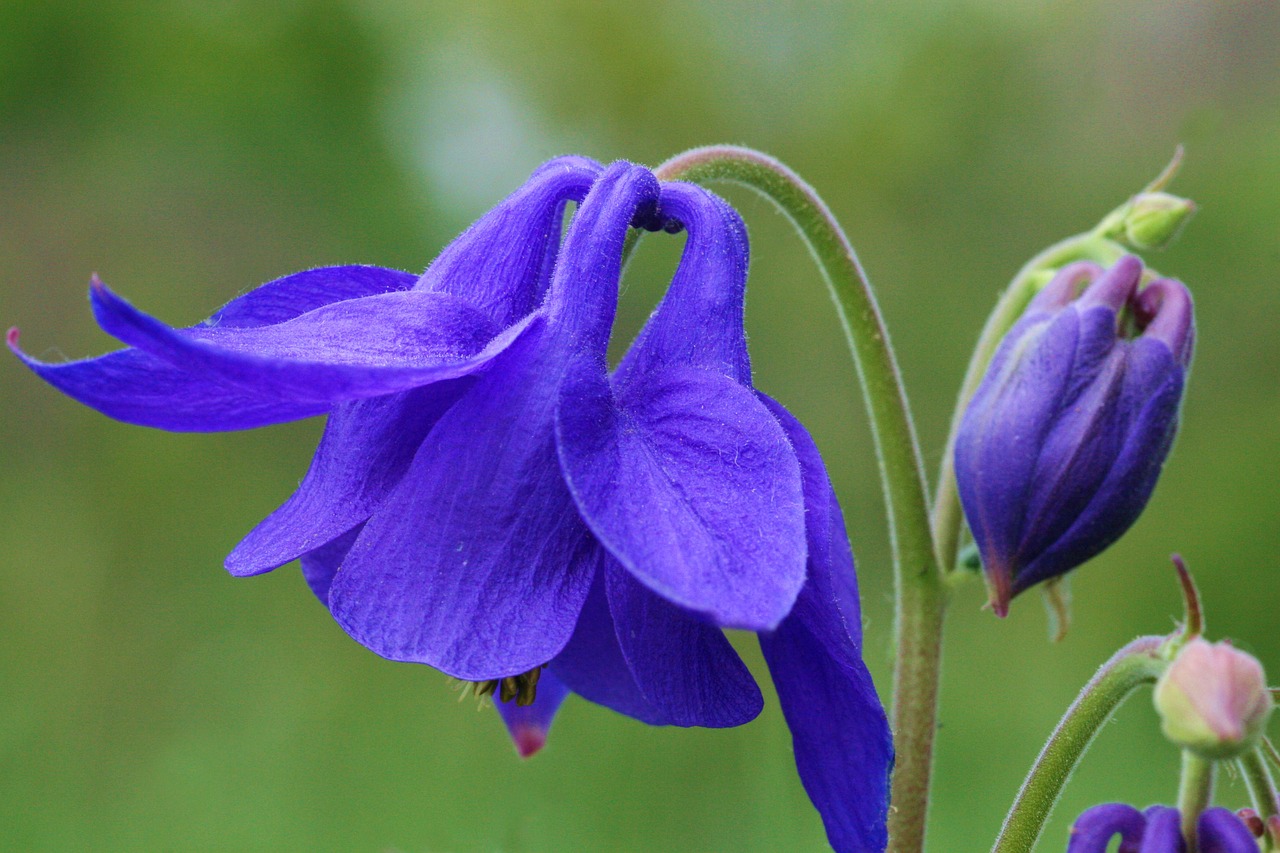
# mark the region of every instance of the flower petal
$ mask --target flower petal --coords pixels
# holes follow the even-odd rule
[[[410,289],[417,279],[413,274],[392,269],[366,265],[345,265],[318,268],[296,273],[268,282],[229,302],[197,327],[249,328],[282,323],[308,312],[336,302]]]
[[[605,587],[620,648],[638,688],[649,703],[673,726],[733,727],[753,720],[763,708],[763,699],[754,679],[721,631],[680,610],[638,582],[612,558],[604,566]]]
[[[1068,393],[1081,332],[1078,312],[1068,308],[1048,322],[1030,323],[1024,334],[1015,335],[1017,327],[1006,336],[961,422],[955,454],[958,488],[975,541],[983,545],[982,562],[987,572],[1010,573],[1020,569],[1018,547],[1024,531],[1024,512],[1044,438]]]
[[[752,393],[730,378],[705,370],[672,367],[631,384],[617,402],[605,378],[582,370],[565,387],[557,413],[557,438],[562,466],[580,512],[597,537],[639,580],[673,603],[707,616],[718,625],[756,629],[774,628],[789,611],[804,580],[804,520],[799,467],[782,428]]]
[[[357,526],[319,547],[300,556],[300,563],[303,576],[309,587],[319,600],[328,608],[330,586],[341,565],[363,528],[363,524]]]
[[[1140,846],[1133,844],[1126,837],[1117,853],[1185,853],[1186,849],[1182,835],[1179,809],[1163,806],[1152,806],[1143,811],[1146,825],[1142,837],[1142,842]]]
[[[536,698],[532,704],[522,707],[514,701],[496,703],[496,707],[507,728],[517,752],[521,758],[528,758],[542,749],[555,716],[570,690],[549,670],[544,670],[538,680]]]
[[[1182,398],[1185,375],[1163,344],[1138,340],[1136,349],[1152,350],[1149,360],[1138,350],[1132,355],[1116,405],[1115,423],[1109,424],[1109,431],[1118,434],[1111,447],[1111,457],[1103,479],[1094,486],[1086,501],[1074,501],[1069,528],[1060,524],[1051,530],[1052,539],[1041,538],[1025,551],[1036,554],[1015,580],[1015,593],[1093,557],[1119,538],[1136,520],[1152,493],[1175,436],[1177,412]]]
[[[400,394],[339,403],[331,414],[311,465],[299,488],[286,502],[255,527],[226,559],[226,568],[235,576],[260,574],[291,561],[368,519],[401,480],[427,433],[446,410],[471,386],[470,378],[435,383]]]
[[[589,560],[592,543],[574,508],[557,466],[545,383],[556,381],[542,370],[546,354],[540,325],[500,357],[430,431],[401,482],[369,522],[332,588],[331,601],[336,618],[356,639],[384,657],[427,663],[461,679],[478,680],[509,676],[545,663],[557,654],[571,635],[595,566]]]
[[[1084,812],[1077,818],[1070,831],[1067,853],[1106,853],[1111,839],[1118,833],[1121,837],[1121,843],[1118,853],[1136,853],[1143,838],[1146,822],[1142,813],[1128,804],[1110,803],[1092,807]]]
[[[190,371],[133,348],[95,358],[60,364],[43,363],[19,351],[17,330],[9,331],[8,346],[32,371],[70,397],[120,421],[173,431],[216,431],[246,429],[313,416],[328,410],[325,403],[281,400],[276,394],[231,383],[207,371]],[[228,303],[194,329],[259,327],[279,323],[334,302],[407,289],[416,281],[412,274],[373,266],[337,266],[296,273],[264,284]]]
[[[882,850],[887,842],[886,829],[890,772],[893,764],[893,747],[886,716],[861,656],[861,635],[855,571],[841,512],[815,444],[801,425],[784,408],[761,395],[794,444],[804,475],[808,538],[808,579],[791,612],[774,633],[760,633],[760,642],[792,734],[797,767],[806,791],[822,816],[831,846],[838,851]]]
[[[622,360],[612,378],[616,388],[626,388],[671,365],[705,368],[750,385],[751,371],[744,329],[744,302],[749,253],[745,225],[732,207],[709,191],[691,184],[675,182],[662,184],[661,213],[680,221],[689,233],[682,256],[667,293]]]
[[[540,166],[521,187],[502,201],[447,246],[420,277],[414,289],[453,294],[487,315],[500,328],[505,328],[535,309],[546,292],[560,245],[560,233],[566,201],[581,201],[602,169],[599,163],[584,157],[569,156],[556,158]]]
[[[519,674],[546,663],[563,649],[572,634],[595,571],[598,550],[579,517],[560,472],[555,446],[554,411],[565,372],[577,361],[603,362],[614,309],[623,240],[633,212],[647,198],[657,198],[657,182],[647,170],[618,162],[595,182],[573,219],[547,297],[547,313],[530,315],[528,330],[500,355],[428,434],[400,485],[368,523],[331,588],[331,607],[339,622],[359,641],[385,657],[428,663],[460,679],[481,680]]]
[[[548,667],[575,693],[590,701],[650,725],[666,725],[670,722],[662,712],[651,704],[641,691],[621,650],[606,591],[603,568],[612,558],[597,544],[595,548],[596,571],[592,585],[570,641]]]
[[[402,477],[420,443],[436,420],[470,385],[469,378],[432,384],[400,394],[341,403],[335,407],[309,471],[294,495],[262,523],[228,556],[227,567],[235,575],[255,574],[283,564],[368,518]],[[562,157],[541,166],[526,184],[494,208],[449,245],[418,280],[415,289],[452,294],[487,313],[497,327],[506,327],[530,312],[546,290],[558,251],[565,203],[581,199],[602,167],[583,157]]]
[[[204,432],[249,429],[323,414],[330,407],[326,404],[282,401],[272,394],[188,372],[140,350],[128,349],[91,359],[57,364],[38,361],[19,350],[17,329],[11,329],[7,338],[10,349],[38,376],[69,397],[118,421],[177,432]]]
[[[242,329],[215,327],[178,330],[140,312],[95,280],[89,295],[98,322],[109,334],[188,370],[210,374],[294,402],[331,402],[387,394],[473,372],[503,350],[524,328],[519,323],[500,334],[489,319],[460,299],[446,294],[417,291],[396,292],[330,304],[276,325]]]
[[[1200,853],[1256,853],[1258,845],[1249,830],[1236,814],[1225,808],[1219,807],[1212,807],[1201,813],[1197,823],[1199,847]]]

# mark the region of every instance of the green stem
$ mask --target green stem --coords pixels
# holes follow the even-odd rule
[[[1033,849],[1066,783],[1098,732],[1128,695],[1140,685],[1154,683],[1166,664],[1159,652],[1166,638],[1146,635],[1128,644],[1103,665],[1070,706],[1050,737],[1025,780],[1007,816],[993,848],[993,853],[1024,853]]]
[[[1261,748],[1257,748],[1238,758],[1238,764],[1250,793],[1253,808],[1264,822],[1277,813],[1277,790],[1269,768],[1261,752]],[[1268,835],[1263,836],[1264,850],[1272,850]]]
[[[933,504],[932,529],[940,563],[948,573],[955,569],[959,550],[963,518],[957,490],[953,462],[955,440],[968,403],[976,391],[1001,340],[1022,314],[1033,297],[1046,282],[1048,271],[1078,260],[1091,260],[1109,266],[1126,252],[1120,245],[1097,235],[1096,231],[1073,236],[1046,249],[1032,259],[1019,271],[997,303],[985,325],[967,368],[950,427]]]
[[[896,596],[894,696],[892,716],[896,755],[889,826],[889,850],[910,853],[923,849],[941,659],[941,639],[946,595],[930,529],[924,468],[903,385],[879,308],[853,249],[832,213],[813,189],[779,161],[747,148],[717,146],[692,150],[671,159],[654,171],[661,180],[728,181],[749,187],[772,201],[799,231],[822,272],[835,305],[861,381],[884,487],[894,568]]]
[[[1188,853],[1199,853],[1197,824],[1199,816],[1210,804],[1212,798],[1214,775],[1214,762],[1202,757],[1185,748],[1182,752],[1182,765],[1178,801],[1182,833]]]

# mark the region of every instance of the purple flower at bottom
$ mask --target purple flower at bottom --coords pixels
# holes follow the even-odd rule
[[[308,584],[352,637],[383,657],[426,664],[518,700],[499,705],[521,755],[539,749],[557,708],[569,691],[649,724],[734,726],[758,715],[762,694],[720,628],[757,630],[794,740],[799,773],[838,851],[882,849],[892,748],[883,710],[863,663],[856,577],[840,511],[815,445],[794,417],[752,387],[742,321],[748,245],[742,222],[723,200],[688,184],[664,185],[638,166],[562,157],[537,170],[529,182],[454,241],[421,277],[373,267],[337,267],[301,273],[261,286],[191,329],[175,329],[141,313],[95,282],[90,299],[102,327],[132,347],[96,359],[51,366],[15,352],[41,377],[73,397],[118,419],[171,430],[243,429],[328,412],[327,429],[299,490],[233,549],[226,566],[234,575],[257,575],[299,558]],[[624,237],[633,222],[689,231],[685,250],[666,296],[618,368],[610,374],[605,359],[617,300]],[[559,227],[568,202],[579,203],[562,244]]]
[[[1185,853],[1186,847],[1181,833],[1178,809],[1162,806],[1152,806],[1142,812],[1127,804],[1113,803],[1095,806],[1082,813],[1072,827],[1066,853],[1106,853],[1111,840],[1120,835],[1119,853]],[[1200,853],[1258,853],[1259,847],[1248,827],[1230,810],[1214,806],[1202,812],[1197,821],[1197,842]]]
[[[1104,550],[1132,525],[1146,505],[1173,442],[1194,335],[1191,297],[1182,283],[1161,278],[1139,289],[1143,268],[1140,259],[1128,255],[1106,271],[1086,262],[1063,268],[1035,298],[1003,340],[962,419],[955,448],[956,480],[966,519],[980,553],[994,611],[1003,617],[1011,598],[1035,584],[1062,575]]]

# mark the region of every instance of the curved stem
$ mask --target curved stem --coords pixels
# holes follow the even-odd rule
[[[1277,792],[1274,779],[1259,747],[1240,757],[1238,763],[1250,793],[1251,802],[1259,817],[1265,822],[1277,813]],[[1273,849],[1265,834],[1262,843],[1265,851]]]
[[[1182,763],[1178,801],[1182,833],[1187,853],[1199,853],[1198,826],[1199,815],[1208,807],[1212,799],[1215,766],[1213,762],[1196,754],[1190,750],[1184,749],[1182,753]]]
[[[1067,781],[1099,730],[1128,695],[1140,685],[1154,683],[1166,664],[1159,652],[1166,638],[1145,635],[1125,646],[1106,662],[1086,685],[1056,727],[1025,780],[1007,816],[993,848],[993,853],[1022,853],[1032,850]]]
[[[937,704],[942,628],[946,597],[930,527],[924,469],[904,389],[879,308],[852,246],[825,203],[800,177],[778,161],[751,149],[716,146],[692,150],[673,158],[654,171],[661,180],[728,181],[752,188],[773,202],[799,231],[821,270],[836,308],[862,384],[885,492],[896,587],[896,654],[892,719],[896,753],[889,824],[890,851],[920,851],[923,846]]]
[[[976,391],[1001,340],[1022,314],[1033,297],[1047,281],[1050,271],[1077,260],[1092,260],[1104,265],[1112,264],[1126,252],[1121,246],[1091,231],[1066,239],[1046,249],[1032,259],[1020,270],[996,304],[983,329],[966,371],[949,430],[933,505],[932,528],[940,564],[946,572],[954,571],[959,550],[963,518],[957,490],[953,461],[955,440],[968,403]]]

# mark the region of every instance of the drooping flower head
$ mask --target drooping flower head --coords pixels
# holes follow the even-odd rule
[[[1127,804],[1113,803],[1095,806],[1082,813],[1072,827],[1066,853],[1106,853],[1110,848],[1110,843],[1117,835],[1121,838],[1117,853],[1187,853],[1181,831],[1178,809],[1162,806],[1152,806],[1142,812]],[[1237,815],[1225,808],[1213,807],[1201,812],[1197,821],[1197,840],[1201,853],[1258,853],[1259,847],[1251,831]]]
[[[839,851],[881,848],[892,751],[882,708],[862,663],[856,581],[839,509],[814,444],[790,414],[753,390],[741,321],[748,248],[741,220],[722,200],[693,186],[659,183],[642,167],[561,157],[538,170],[529,182],[459,237],[420,277],[372,267],[339,267],[301,273],[261,286],[192,329],[174,329],[139,312],[96,283],[90,294],[99,322],[132,348],[96,359],[51,366],[18,354],[49,383],[116,418],[170,430],[242,429],[327,412],[330,417],[314,461],[297,492],[238,545],[226,562],[233,575],[255,575],[299,558],[309,585],[353,638],[385,657],[429,664],[496,694],[521,754],[537,751],[567,690],[651,724],[732,726],[759,714],[761,693],[719,628],[757,629],[793,734],[800,773]],[[631,223],[690,233],[669,293],[618,369],[610,375],[605,358],[617,297],[623,240]],[[580,202],[562,245],[558,237],[564,206]]]
[[[1129,255],[1105,271],[1089,262],[1066,266],[1033,300],[1020,320],[1004,338],[962,420],[955,451],[956,476],[965,515],[980,553],[995,612],[1005,615],[1011,597],[1037,583],[1061,575],[1104,550],[1134,523],[1149,499],[1176,432],[1178,413],[1194,340],[1192,302],[1184,284],[1161,278],[1139,288],[1144,269],[1138,258]]]

